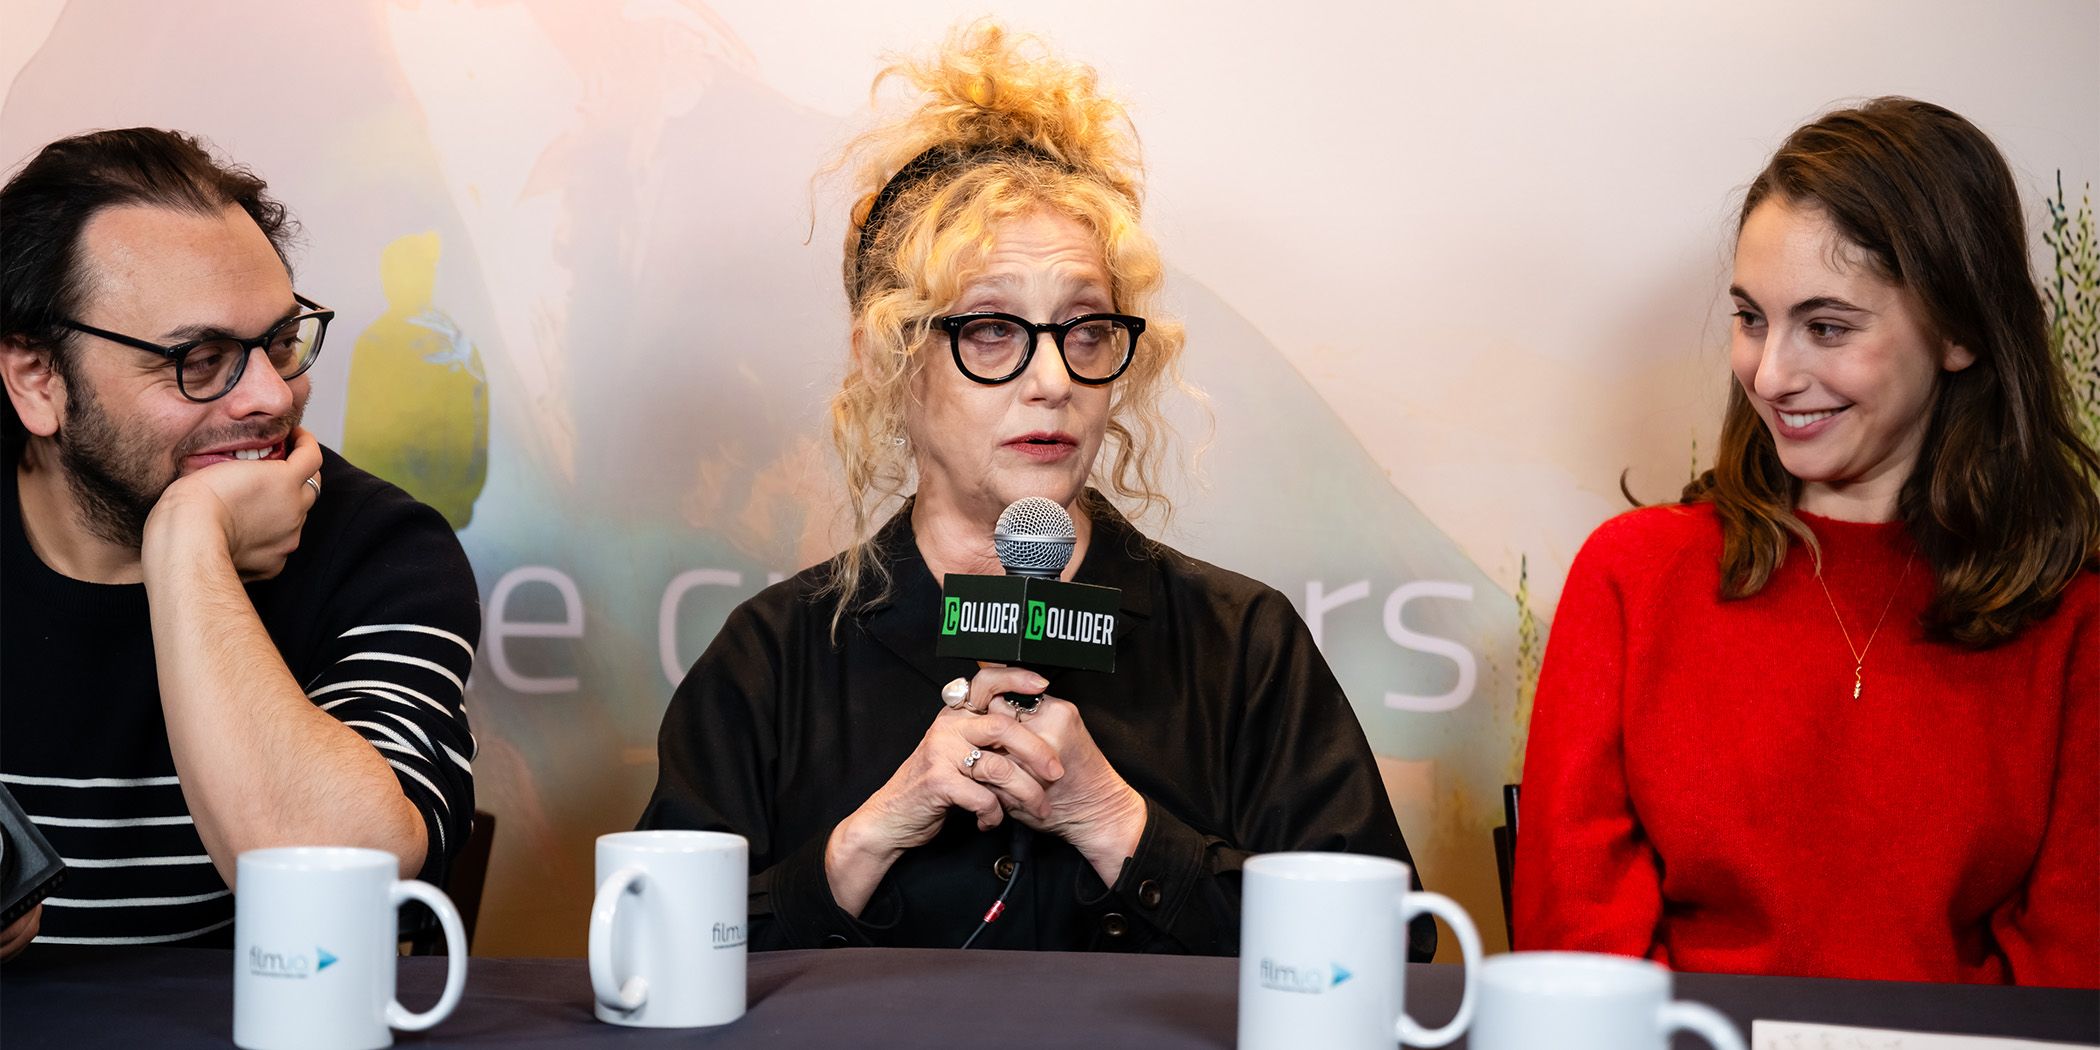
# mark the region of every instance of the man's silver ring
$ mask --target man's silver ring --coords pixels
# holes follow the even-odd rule
[[[306,478],[304,483],[312,488],[317,497],[321,491],[319,475],[317,474]]]
[[[951,709],[962,707],[967,700],[969,693],[969,684],[968,680],[958,677],[945,685],[941,691],[941,696],[944,706]]]
[[[973,768],[982,756],[982,750],[977,748],[972,748],[966,757],[963,763],[963,767],[967,770]]]

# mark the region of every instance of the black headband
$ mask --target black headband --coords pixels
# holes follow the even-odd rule
[[[912,187],[946,171],[970,167],[993,160],[1019,159],[1055,162],[1049,154],[1029,143],[1016,141],[967,147],[938,144],[920,153],[891,176],[876,194],[861,228],[855,255],[855,300],[865,296],[867,280],[866,261],[888,211],[896,199]]]

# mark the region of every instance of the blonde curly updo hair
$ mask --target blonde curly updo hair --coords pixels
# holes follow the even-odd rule
[[[1134,361],[1112,385],[1106,440],[1089,482],[1140,517],[1170,509],[1159,479],[1171,433],[1160,404],[1165,385],[1178,385],[1183,326],[1153,310],[1165,277],[1156,244],[1140,226],[1142,166],[1136,134],[1122,105],[1102,95],[1092,68],[1058,59],[1036,38],[1009,34],[993,23],[958,29],[930,59],[899,61],[876,76],[875,91],[894,78],[908,83],[923,100],[905,118],[855,139],[841,164],[853,171],[854,205],[845,240],[843,279],[853,318],[856,359],[831,403],[833,439],[843,467],[855,540],[835,559],[829,591],[838,595],[833,627],[849,609],[878,603],[888,595],[887,567],[870,548],[876,510],[905,492],[913,477],[910,449],[903,443],[913,376],[930,362],[946,362],[944,337],[935,339],[933,320],[957,299],[993,248],[1001,224],[1045,210],[1074,220],[1094,236],[1110,277],[1115,311],[1149,318]]]

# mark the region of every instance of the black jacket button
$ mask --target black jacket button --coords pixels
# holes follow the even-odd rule
[[[1137,889],[1137,898],[1140,904],[1149,909],[1157,909],[1161,903],[1163,895],[1157,881],[1147,879],[1141,882]]]
[[[1119,913],[1110,912],[1102,918],[1102,929],[1105,935],[1113,939],[1121,939],[1130,933],[1130,924],[1126,917]]]
[[[1012,878],[1016,867],[1016,863],[1011,856],[1002,856],[993,864],[992,869],[995,876],[999,881],[1004,882]]]

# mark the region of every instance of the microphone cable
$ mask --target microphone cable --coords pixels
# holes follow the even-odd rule
[[[1033,834],[1025,825],[1016,823],[1012,826],[1009,856],[1012,862],[1012,867],[998,896],[988,909],[977,927],[961,945],[961,949],[969,949],[988,928],[1003,915],[1008,900],[1023,870],[1031,861]]]

